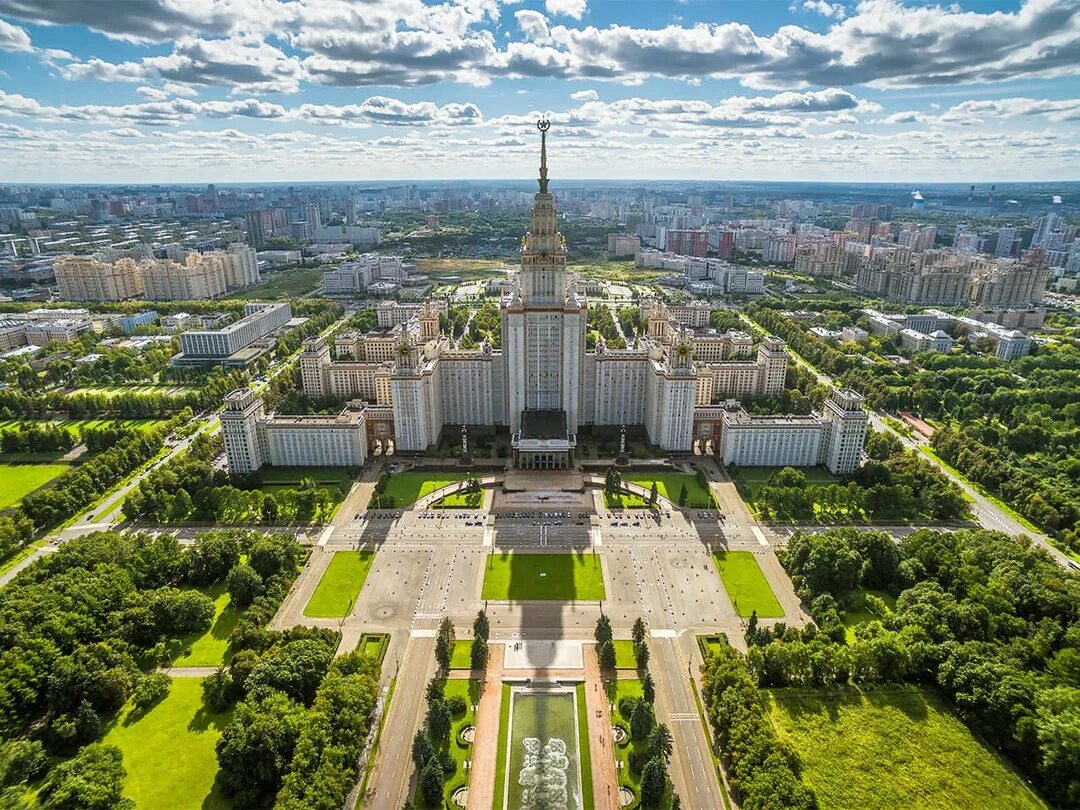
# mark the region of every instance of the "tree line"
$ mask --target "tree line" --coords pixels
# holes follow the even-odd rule
[[[779,469],[755,491],[735,467],[732,471],[739,492],[766,519],[785,521],[814,520],[856,521],[884,519],[954,521],[967,517],[968,508],[962,492],[956,484],[937,468],[911,451],[907,451],[893,435],[882,433],[871,433],[867,436],[865,448],[870,459],[849,476],[843,476],[835,483],[809,482],[804,471],[789,467]]]
[[[669,777],[669,769],[673,748],[671,732],[665,724],[657,723],[655,715],[655,684],[648,670],[649,650],[646,641],[647,628],[643,619],[638,616],[632,628],[632,642],[637,672],[642,684],[642,697],[626,696],[620,699],[618,709],[622,718],[629,718],[628,741],[630,748],[628,763],[630,770],[640,781],[640,806],[648,808],[662,807],[670,795],[670,808],[680,807],[679,795],[675,793]],[[610,618],[603,614],[597,621],[594,631],[595,647],[599,665],[609,678],[614,676],[617,663]]]
[[[235,524],[250,523],[308,522],[327,519],[345,494],[339,486],[336,496],[309,477],[302,477],[298,486],[261,490],[262,480],[258,472],[242,477],[231,476],[227,470],[214,469],[212,462],[223,450],[222,437],[203,434],[192,441],[187,453],[152,471],[129,493],[122,507],[125,517],[130,520],[145,520],[163,524],[188,521],[222,522]]]

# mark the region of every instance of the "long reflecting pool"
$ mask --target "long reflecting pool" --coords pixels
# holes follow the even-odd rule
[[[509,744],[505,783],[503,787],[506,810],[583,810],[581,783],[582,778],[578,742],[576,695],[573,687],[552,686],[551,688],[515,687],[511,692]]]

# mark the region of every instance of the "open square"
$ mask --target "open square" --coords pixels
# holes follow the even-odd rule
[[[598,601],[606,598],[602,568],[599,556],[588,554],[539,554],[519,553],[498,553],[489,555],[485,571],[482,598],[495,601]]]

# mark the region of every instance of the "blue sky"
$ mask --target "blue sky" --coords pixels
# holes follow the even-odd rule
[[[1080,0],[974,0],[943,5],[905,0],[687,0],[683,3],[636,0],[361,0],[0,0],[0,182],[208,182],[531,177],[535,170],[535,118],[551,116],[552,177],[984,182],[1080,179]]]

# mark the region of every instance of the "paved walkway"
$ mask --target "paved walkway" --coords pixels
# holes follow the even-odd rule
[[[158,670],[173,678],[204,678],[214,674],[217,670],[217,667],[171,667]]]
[[[497,767],[502,690],[504,644],[493,644],[489,646],[489,662],[483,689],[481,693],[477,714],[475,741],[472,756],[472,775],[470,779],[467,810],[489,810],[493,807],[496,788],[494,784]]]
[[[615,756],[612,735],[612,720],[594,645],[585,645],[584,653],[585,667],[585,694],[592,776],[594,807],[598,810],[615,810],[619,807],[618,794],[618,780],[615,769]]]

